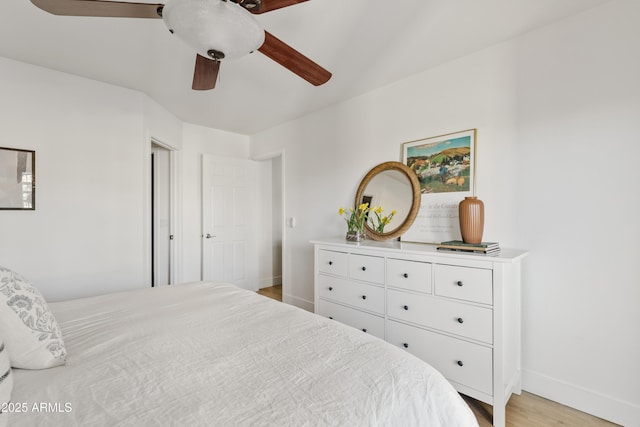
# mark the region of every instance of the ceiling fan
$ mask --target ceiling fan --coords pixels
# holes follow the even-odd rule
[[[197,90],[214,89],[222,59],[239,57],[257,50],[268,57],[315,86],[324,85],[331,77],[331,73],[262,28],[251,14],[259,14],[301,3],[308,0],[167,0],[165,4],[134,3],[130,2],[94,0],[30,0],[34,5],[54,15],[162,19],[171,33],[179,37],[197,52],[192,89]]]

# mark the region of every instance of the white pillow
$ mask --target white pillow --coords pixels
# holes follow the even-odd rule
[[[2,411],[10,401],[13,384],[13,377],[9,360],[8,352],[2,339],[0,337],[0,426],[6,426],[8,414],[6,410]]]
[[[6,349],[12,367],[27,369],[42,369],[64,364],[66,360],[66,352],[60,329],[46,302],[39,291],[20,275],[8,269],[0,267],[0,328],[3,332]]]

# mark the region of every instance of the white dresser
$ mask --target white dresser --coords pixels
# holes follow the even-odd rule
[[[520,262],[527,252],[502,248],[498,255],[484,255],[437,251],[435,246],[414,243],[369,241],[353,243],[337,238],[312,242],[315,246],[315,312],[359,329],[403,348],[426,361],[440,371],[459,392],[493,405],[493,426],[505,426],[505,406],[511,393],[521,393],[520,284]]]

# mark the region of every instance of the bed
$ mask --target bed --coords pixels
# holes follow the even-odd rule
[[[8,414],[8,426],[261,426],[478,426],[468,406],[441,374],[427,364],[402,350],[358,330],[232,285],[201,282],[118,293],[48,304],[61,328],[67,353],[65,365],[41,370],[13,369],[13,411]],[[15,411],[22,403],[27,412]]]

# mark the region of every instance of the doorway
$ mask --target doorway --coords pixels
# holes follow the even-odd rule
[[[220,157],[207,154],[202,155],[202,281],[224,281],[254,291],[266,288],[279,291],[279,300],[286,299],[286,282],[283,256],[284,246],[284,152],[254,160]]]
[[[170,285],[172,276],[171,265],[171,242],[173,238],[171,231],[171,171],[170,150],[152,142],[150,167],[151,177],[151,287]]]
[[[264,207],[260,226],[261,231],[260,278],[260,288],[259,293],[283,302],[283,289],[284,283],[283,276],[284,220],[284,194],[283,165],[283,153],[277,153],[258,159],[260,176],[259,183],[261,197],[260,205]]]

